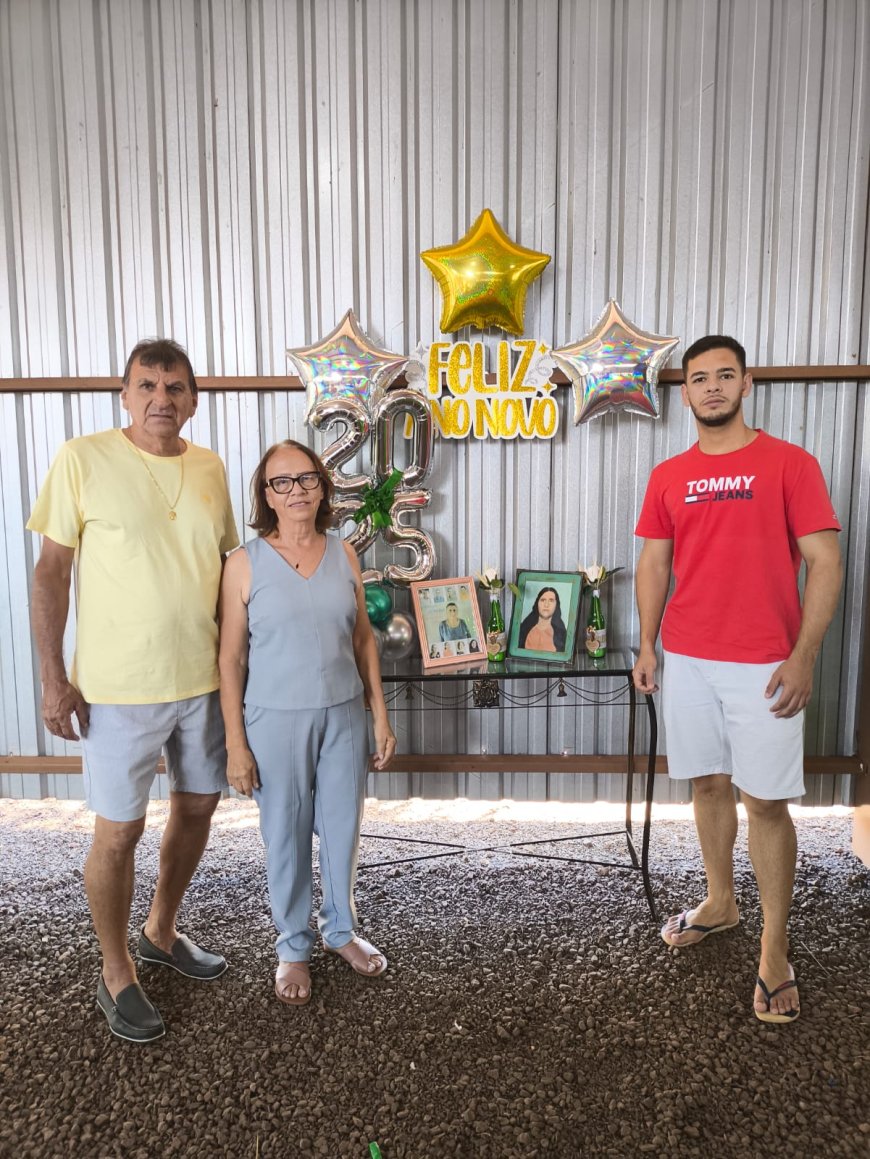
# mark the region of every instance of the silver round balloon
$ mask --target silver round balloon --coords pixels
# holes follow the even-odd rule
[[[372,624],[371,628],[375,641],[376,646],[379,657],[382,657],[384,653],[385,643],[385,635],[383,630]]]
[[[368,439],[371,429],[371,423],[365,407],[354,398],[346,397],[321,398],[314,406],[308,418],[309,424],[319,431],[326,431],[338,424],[344,424],[346,431],[323,451],[320,457],[332,481],[336,493],[340,495],[357,492],[371,482],[368,474],[346,475],[339,470],[341,465],[349,461],[361,450]]]
[[[415,646],[417,636],[415,626],[412,619],[408,614],[401,612],[393,612],[389,619],[382,629],[384,640],[382,656],[385,660],[394,661],[401,660],[411,655]]]
[[[429,578],[433,573],[437,560],[434,545],[429,535],[420,528],[405,526],[401,521],[403,516],[428,505],[431,497],[431,492],[426,489],[398,492],[391,509],[391,525],[383,530],[383,538],[390,546],[409,548],[413,553],[413,558],[409,567],[391,563],[383,568],[384,579],[398,586],[407,586],[416,581]]]
[[[396,421],[409,415],[413,424],[411,462],[402,472],[402,486],[406,488],[416,488],[429,473],[433,446],[433,425],[431,409],[426,399],[415,390],[397,389],[386,393],[377,403],[372,413],[372,426],[374,434],[374,466],[378,480],[388,479],[394,467],[394,438]]]

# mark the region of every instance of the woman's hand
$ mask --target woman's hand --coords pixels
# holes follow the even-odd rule
[[[373,727],[376,749],[373,759],[373,766],[379,770],[385,769],[396,752],[396,738],[387,720],[373,722]]]
[[[261,788],[255,759],[250,749],[246,747],[228,749],[227,760],[227,779],[231,787],[241,794],[250,797],[254,788]]]

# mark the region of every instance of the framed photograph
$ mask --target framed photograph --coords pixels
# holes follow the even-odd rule
[[[416,581],[411,584],[413,603],[424,667],[439,667],[460,663],[468,664],[486,658],[485,640],[473,577],[461,577],[452,579]]]
[[[574,653],[583,578],[579,573],[547,572],[520,570],[517,577],[518,595],[514,601],[508,647],[508,656],[558,663],[571,663]]]

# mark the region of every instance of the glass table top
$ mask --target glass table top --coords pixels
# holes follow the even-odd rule
[[[599,660],[591,658],[584,652],[575,654],[569,663],[549,663],[544,661],[510,657],[501,663],[490,662],[485,659],[470,661],[466,658],[453,664],[426,668],[421,657],[417,656],[394,662],[381,660],[381,679],[388,684],[409,681],[470,680],[488,677],[501,680],[539,678],[582,677],[599,678],[611,676],[630,676],[634,663],[634,656],[629,650],[612,650]]]

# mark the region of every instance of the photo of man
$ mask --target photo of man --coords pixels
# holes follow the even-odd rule
[[[465,620],[460,618],[457,603],[451,602],[446,605],[445,614],[445,619],[439,623],[439,636],[442,641],[452,641],[471,638],[472,634]]]

